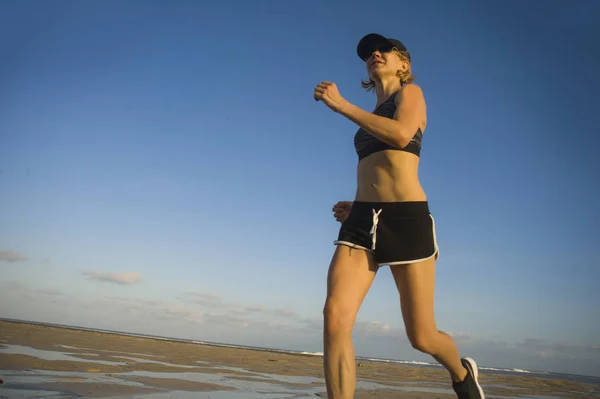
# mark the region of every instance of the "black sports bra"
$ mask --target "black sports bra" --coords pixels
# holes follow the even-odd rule
[[[354,137],[354,145],[360,162],[360,160],[374,153],[385,150],[394,150],[410,152],[420,157],[420,153],[422,141],[422,132],[420,128],[417,131],[409,143],[409,144],[402,148],[392,146],[382,141],[360,128],[356,133]],[[396,110],[395,99],[398,92],[395,92],[389,99],[384,102],[373,111],[374,114],[392,119]]]

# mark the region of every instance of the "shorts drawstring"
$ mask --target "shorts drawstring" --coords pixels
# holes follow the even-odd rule
[[[371,249],[374,250],[376,249],[376,237],[377,227],[379,219],[379,214],[381,213],[382,209],[378,210],[380,211],[375,211],[375,209],[372,209],[373,217],[373,225],[371,229],[370,233],[372,236],[372,245]]]

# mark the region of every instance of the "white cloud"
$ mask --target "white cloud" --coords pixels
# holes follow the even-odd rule
[[[183,301],[196,304],[207,307],[214,308],[224,308],[232,305],[226,302],[222,298],[217,295],[209,293],[188,292],[184,292],[180,298]]]
[[[164,300],[156,300],[136,298],[130,298],[114,296],[107,296],[100,300],[86,301],[80,305],[91,311],[105,311],[116,314],[129,314],[130,320],[143,320],[147,322],[165,321],[174,322],[184,322],[196,324],[205,322],[204,313],[196,309],[183,306]]]
[[[452,332],[448,331],[450,332],[445,332],[455,340],[467,341],[465,340],[470,340],[472,337],[471,333],[467,332]]]
[[[297,314],[294,310],[288,309],[274,309],[273,312],[275,315],[283,317],[288,317],[293,318],[297,316]]]
[[[82,274],[90,278],[90,280],[94,280],[111,283],[122,285],[128,285],[135,284],[140,282],[142,278],[141,274],[137,272],[111,273],[94,271],[93,271],[87,271]]]
[[[164,305],[165,302],[156,300],[150,300],[138,298],[133,299],[131,298],[115,296],[107,296],[106,299],[120,305],[127,306],[138,309],[145,307],[151,308]]]
[[[290,321],[300,321],[296,311],[292,309],[278,308],[272,308],[262,305],[257,305],[245,306],[238,303],[225,301],[222,297],[211,293],[193,292],[183,292],[179,298],[182,301],[195,304],[214,311],[227,311],[225,318],[219,318],[220,321],[225,320],[228,316],[236,325],[239,324],[238,318],[242,318],[244,323],[248,322],[248,317],[269,317],[273,316],[286,319]]]
[[[379,321],[357,321],[355,324],[355,331],[359,333],[368,334],[383,334],[396,333],[396,330],[392,331],[391,325],[387,323],[383,323]]]
[[[11,262],[11,263],[25,261],[29,259],[24,255],[18,252],[13,251],[9,250],[0,250],[0,261]]]
[[[217,314],[211,313],[213,314],[205,314],[204,321],[209,324],[230,325],[230,326],[243,327],[245,328],[253,324],[251,321],[246,319],[242,317],[239,317],[230,313],[222,314]]]
[[[598,361],[600,361],[600,348],[592,345],[580,345],[568,342],[556,341],[540,338],[526,338],[521,341],[515,343],[515,348],[521,351],[534,354],[537,356],[548,358],[549,357],[558,357],[573,358],[577,357],[590,358],[594,358]]]
[[[0,284],[0,292],[9,294],[10,296],[19,295],[26,299],[34,301],[42,301],[46,303],[61,304],[65,305],[72,301],[72,297],[69,295],[53,289],[33,289],[29,288],[22,283],[17,281],[2,281]]]
[[[266,306],[260,305],[255,306],[250,306],[245,308],[245,311],[253,313],[260,313],[269,314],[285,318],[297,318],[297,312],[291,309],[277,308],[273,309]]]
[[[40,294],[45,295],[57,297],[62,296],[66,296],[65,294],[59,291],[51,289],[47,290],[43,289],[39,289],[35,291]]]
[[[267,307],[258,305],[259,306],[254,306],[246,307],[245,309],[249,312],[253,312],[264,313],[268,312],[269,309]]]
[[[25,285],[20,282],[12,280],[10,281],[2,281],[0,284],[0,288],[2,288],[2,290],[10,291],[25,290],[27,289]]]

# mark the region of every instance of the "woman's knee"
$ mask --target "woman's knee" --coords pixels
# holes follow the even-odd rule
[[[345,334],[351,334],[354,324],[356,316],[356,312],[350,307],[345,305],[340,301],[333,299],[328,299],[325,304],[323,310],[325,329],[326,334],[330,335]]]
[[[433,330],[425,330],[407,331],[407,335],[411,344],[413,348],[419,351],[430,355],[435,354],[436,350],[438,337],[439,333],[437,330]]]

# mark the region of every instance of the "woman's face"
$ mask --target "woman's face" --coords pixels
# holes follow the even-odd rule
[[[366,61],[367,70],[370,78],[373,79],[380,80],[388,76],[396,76],[399,70],[405,72],[408,68],[408,62],[403,60],[389,48],[382,48],[374,51]]]

